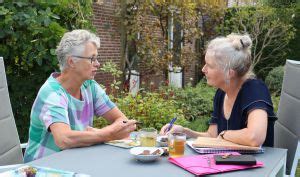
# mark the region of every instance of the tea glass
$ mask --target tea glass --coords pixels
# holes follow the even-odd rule
[[[157,130],[153,128],[144,128],[139,131],[139,139],[141,146],[146,147],[154,147],[156,146]]]
[[[186,139],[186,134],[182,133],[170,133],[168,136],[168,142],[169,156],[173,157],[177,157],[185,155],[184,154]]]

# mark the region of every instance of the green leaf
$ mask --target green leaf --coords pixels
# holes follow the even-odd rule
[[[58,15],[54,14],[52,14],[51,17],[52,17],[59,20],[60,18]]]
[[[5,15],[10,12],[9,11],[9,10],[2,6],[0,6],[0,15]]]
[[[52,55],[56,55],[55,49],[50,49],[50,54]]]

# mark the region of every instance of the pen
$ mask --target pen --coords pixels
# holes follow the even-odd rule
[[[135,124],[142,125],[144,123],[140,122],[136,122]],[[127,123],[129,121],[123,120],[123,123]]]
[[[168,127],[167,128],[166,130],[165,128],[165,133],[171,130],[172,127],[174,123],[177,119],[177,117],[174,117],[170,122]]]

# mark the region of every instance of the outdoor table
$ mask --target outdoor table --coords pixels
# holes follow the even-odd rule
[[[88,174],[94,177],[104,176],[107,177],[116,177],[120,176],[125,177],[191,177],[194,175],[175,165],[168,162],[167,157],[163,157],[159,160],[151,163],[143,163],[135,160],[129,151],[130,150],[103,144],[81,148],[77,148],[65,150],[29,163],[27,164],[32,165],[48,167],[81,173]],[[256,154],[255,156],[258,161],[262,161],[264,164],[264,168],[249,169],[241,171],[228,172],[214,175],[205,175],[208,176],[247,177],[247,176],[251,177],[258,176],[256,177],[284,176],[287,151],[286,149],[273,148],[265,147],[265,153],[261,154]],[[198,154],[188,147],[185,147],[185,155],[196,155]]]

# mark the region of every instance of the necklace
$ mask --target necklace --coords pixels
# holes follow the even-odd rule
[[[228,129],[229,120],[227,118],[227,131]]]

